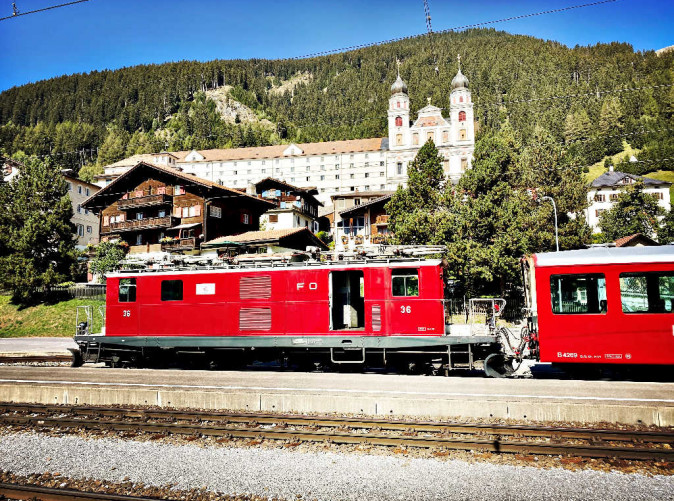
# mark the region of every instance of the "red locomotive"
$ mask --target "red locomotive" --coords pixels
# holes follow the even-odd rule
[[[505,328],[496,329],[493,321],[499,302],[492,302],[481,331],[448,322],[442,264],[439,260],[407,259],[289,263],[282,265],[228,265],[206,269],[181,269],[132,271],[110,274],[107,280],[106,331],[97,335],[90,333],[91,319],[80,323],[75,339],[81,350],[75,354],[76,362],[103,361],[110,365],[147,363],[189,353],[213,366],[236,367],[254,360],[285,359],[302,364],[372,364],[446,372],[456,368],[474,368],[476,361],[483,361],[487,375],[498,376],[512,374],[514,365],[526,358],[565,364],[674,365],[674,246],[640,248],[604,248],[537,254],[523,260],[528,325],[515,333]]]

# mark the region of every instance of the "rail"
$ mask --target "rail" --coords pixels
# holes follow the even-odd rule
[[[312,416],[140,409],[1,403],[0,424],[19,426],[73,428],[92,430],[211,436],[251,439],[288,440],[310,442],[331,442],[337,444],[362,444],[457,450],[476,450],[500,453],[555,455],[561,454],[583,457],[674,461],[674,433],[670,430],[661,431],[566,428],[529,425],[503,425],[348,418]],[[524,437],[532,437],[527,441],[520,441]],[[104,415],[115,419],[102,419]]]
[[[0,483],[0,499],[52,501],[153,501],[166,498],[130,496],[106,493],[87,492],[73,489],[57,488],[34,485],[34,484],[27,485]]]

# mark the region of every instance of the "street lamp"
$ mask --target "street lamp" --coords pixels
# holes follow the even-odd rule
[[[556,245],[556,251],[559,252],[558,226],[557,213],[556,203],[555,202],[553,198],[549,196],[543,196],[539,199],[544,200],[548,200],[552,203],[554,212],[555,235]]]

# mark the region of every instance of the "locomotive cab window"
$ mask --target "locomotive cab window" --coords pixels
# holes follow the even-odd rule
[[[118,300],[121,304],[121,302],[136,302],[136,278],[127,278],[125,279],[120,279],[118,289]]]
[[[419,297],[419,286],[418,269],[396,269],[392,271],[392,295],[395,297]]]
[[[607,310],[605,275],[601,274],[570,274],[568,275],[551,275],[550,280],[550,287],[552,310],[554,314],[605,314]]]
[[[183,280],[165,280],[161,282],[161,301],[181,301],[183,298]]]
[[[619,277],[622,308],[623,313],[672,313],[674,309],[674,272],[650,272],[648,273],[621,273]]]

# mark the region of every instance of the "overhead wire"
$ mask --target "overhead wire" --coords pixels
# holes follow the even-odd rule
[[[0,18],[0,21],[11,19],[18,17],[41,12],[54,9],[73,5],[89,1],[90,0],[77,0],[65,3],[25,12],[21,12],[17,10],[15,5],[13,3],[13,15],[5,17]]]
[[[434,32],[440,34],[466,29],[512,21],[527,18],[544,15],[563,12],[571,10],[595,6],[609,3],[613,3],[620,0],[602,0],[589,3],[571,6],[515,16],[454,27]],[[427,33],[419,33],[421,34],[410,35],[402,37],[398,37],[380,41],[353,45],[336,49],[315,52],[289,58],[280,58],[283,59],[297,60],[350,51],[390,43],[422,37]]]

